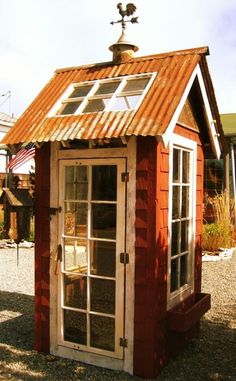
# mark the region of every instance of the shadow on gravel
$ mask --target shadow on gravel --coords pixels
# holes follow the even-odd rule
[[[204,318],[201,320],[201,326],[200,337],[192,341],[175,360],[170,363],[161,373],[159,381],[230,381],[236,381],[236,330],[229,327],[228,322],[213,322]]]
[[[127,381],[132,380],[141,380],[138,378],[129,376],[123,372],[115,372],[82,364],[71,360],[63,359],[52,356],[39,353],[34,350],[34,297],[27,295],[0,291],[0,380],[29,381],[35,380],[40,381],[56,381],[61,380],[65,381],[82,380],[106,381],[111,380]]]
[[[80,380],[107,381],[109,380],[130,381],[140,380],[140,378],[130,376],[122,372],[115,372],[91,366],[87,366],[71,360],[62,359],[49,356],[34,351],[34,297],[27,295],[0,291],[0,380],[18,380],[31,381],[29,380],[56,381],[60,380],[67,381]],[[231,328],[226,320],[222,322],[214,321],[203,319],[201,326],[201,334],[199,338],[192,341],[188,347],[173,361],[163,370],[157,379],[163,381],[235,381],[236,369],[236,330]]]

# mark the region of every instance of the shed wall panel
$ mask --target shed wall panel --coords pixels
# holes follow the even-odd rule
[[[36,150],[35,162],[36,168],[35,189],[36,205],[35,210],[36,214],[35,225],[35,346],[36,350],[43,352],[49,352],[50,345],[49,326],[49,300],[50,296],[49,283],[50,246],[50,230],[49,217],[50,195],[50,144],[45,144],[40,150]]]

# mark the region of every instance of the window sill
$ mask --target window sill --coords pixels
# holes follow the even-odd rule
[[[211,298],[210,294],[200,293],[196,293],[192,302],[189,307],[178,307],[168,311],[167,314],[167,326],[169,330],[181,332],[185,332],[192,328],[200,319],[211,307]]]

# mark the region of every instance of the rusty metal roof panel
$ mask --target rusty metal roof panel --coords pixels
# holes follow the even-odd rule
[[[164,133],[180,101],[189,80],[195,68],[203,56],[207,54],[207,48],[200,48],[135,58],[126,63],[118,64],[111,62],[61,69],[57,70],[52,78],[18,120],[1,142],[7,144],[14,144],[26,142],[37,142],[74,139],[96,139],[118,137],[128,135],[160,135]],[[50,111],[66,90],[70,84],[129,75],[148,73],[157,72],[157,74],[149,90],[145,96],[138,110],[126,111],[100,112],[87,114],[63,116],[49,116]]]

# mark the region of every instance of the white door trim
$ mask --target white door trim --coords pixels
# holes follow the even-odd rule
[[[60,150],[58,141],[51,144],[51,183],[50,206],[57,208],[59,204],[58,199],[59,159],[76,158],[107,158],[112,156],[114,158],[127,158],[127,170],[129,173],[129,181],[127,184],[127,209],[126,222],[127,220],[126,250],[129,254],[129,263],[126,267],[126,293],[127,295],[125,307],[125,336],[128,341],[128,346],[124,350],[124,360],[121,360],[86,352],[81,352],[78,358],[78,351],[73,350],[58,345],[57,338],[57,327],[58,323],[57,308],[57,294],[55,291],[58,286],[58,278],[55,274],[58,239],[57,233],[58,219],[58,213],[52,216],[50,224],[51,229],[50,258],[50,352],[55,355],[76,360],[95,365],[110,368],[116,370],[123,370],[133,375],[133,356],[134,324],[134,280],[135,242],[135,210],[136,176],[136,137],[131,137],[126,147],[122,148],[115,148],[83,150]]]

